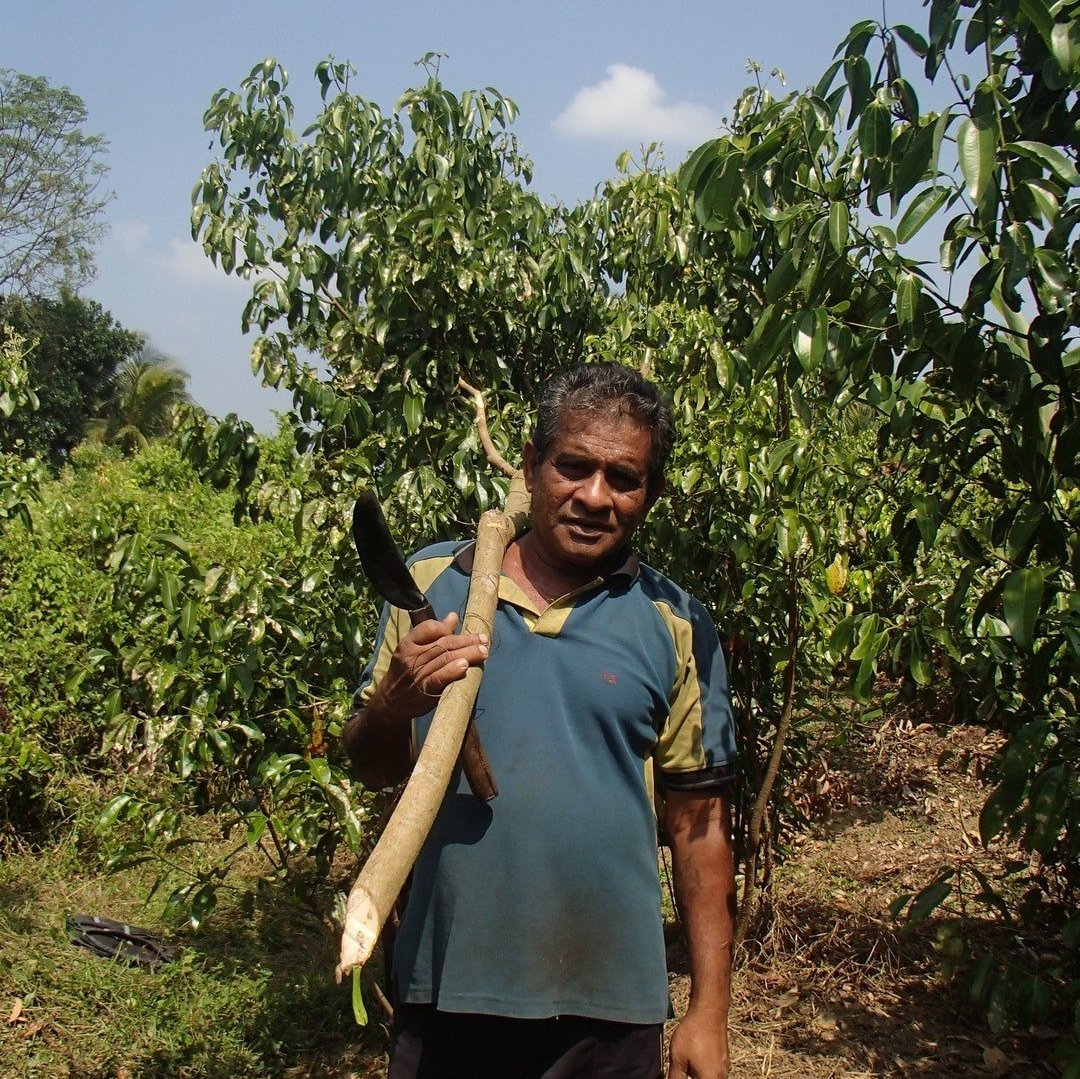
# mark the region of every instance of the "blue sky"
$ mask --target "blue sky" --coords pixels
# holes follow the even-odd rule
[[[271,55],[287,66],[300,129],[318,110],[314,65],[329,54],[359,69],[351,88],[388,110],[404,88],[424,78],[414,61],[429,50],[443,52],[441,77],[453,90],[492,85],[516,101],[522,111],[514,130],[535,164],[534,187],[541,196],[576,202],[612,173],[618,153],[660,138],[672,166],[714,130],[748,81],[746,58],[784,70],[790,87],[815,82],[850,25],[862,18],[881,18],[881,0],[836,0],[815,4],[783,0],[723,0],[663,4],[652,2],[458,3],[293,2],[232,3],[72,2],[6,0],[0,66],[46,77],[81,94],[89,111],[88,130],[106,135],[113,200],[106,211],[109,231],[97,250],[98,276],[85,292],[189,370],[193,396],[212,413],[237,412],[264,430],[272,428],[271,409],[287,404],[250,375],[250,340],[239,331],[248,285],[216,270],[189,237],[190,191],[214,152],[200,119],[216,88],[235,88],[254,64]],[[918,0],[888,0],[888,18],[924,29],[926,14]]]

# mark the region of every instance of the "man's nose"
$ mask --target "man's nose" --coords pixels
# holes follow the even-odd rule
[[[611,503],[611,492],[604,476],[600,471],[596,471],[579,483],[575,493],[578,501],[591,510],[605,510],[609,508]]]

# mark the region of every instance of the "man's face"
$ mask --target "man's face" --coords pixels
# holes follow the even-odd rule
[[[543,460],[538,460],[531,442],[524,447],[525,482],[532,495],[532,537],[545,561],[552,567],[573,572],[600,568],[624,546],[660,492],[649,492],[648,469],[653,433],[631,416],[612,413],[578,413],[565,411],[555,438]]]

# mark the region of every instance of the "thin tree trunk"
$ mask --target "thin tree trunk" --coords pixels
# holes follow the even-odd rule
[[[787,639],[787,647],[790,658],[783,677],[783,703],[770,759],[751,817],[744,867],[743,895],[738,915],[735,939],[736,948],[744,942],[753,916],[759,853],[763,822],[778,774],[793,715],[799,633],[799,605],[797,560],[790,563]]]

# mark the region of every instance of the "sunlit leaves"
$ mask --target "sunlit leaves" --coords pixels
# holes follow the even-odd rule
[[[835,201],[830,204],[829,223],[829,240],[835,252],[842,256],[846,254],[849,241],[849,209],[847,203],[843,201]]]
[[[805,371],[810,372],[818,367],[824,357],[828,341],[828,318],[823,308],[806,312],[792,330],[792,344],[800,363]]]
[[[980,202],[993,174],[997,143],[995,133],[988,119],[981,117],[964,117],[957,130],[957,142],[960,166],[965,181],[967,193],[976,205]]]
[[[1037,162],[1049,169],[1055,177],[1068,187],[1080,185],[1080,175],[1075,166],[1061,150],[1042,142],[1030,140],[1020,140],[1005,145],[1004,150],[1012,152]]]
[[[896,238],[901,243],[905,243],[912,239],[928,221],[932,220],[948,200],[950,193],[946,186],[925,188],[910,204],[902,216],[896,228]]]

